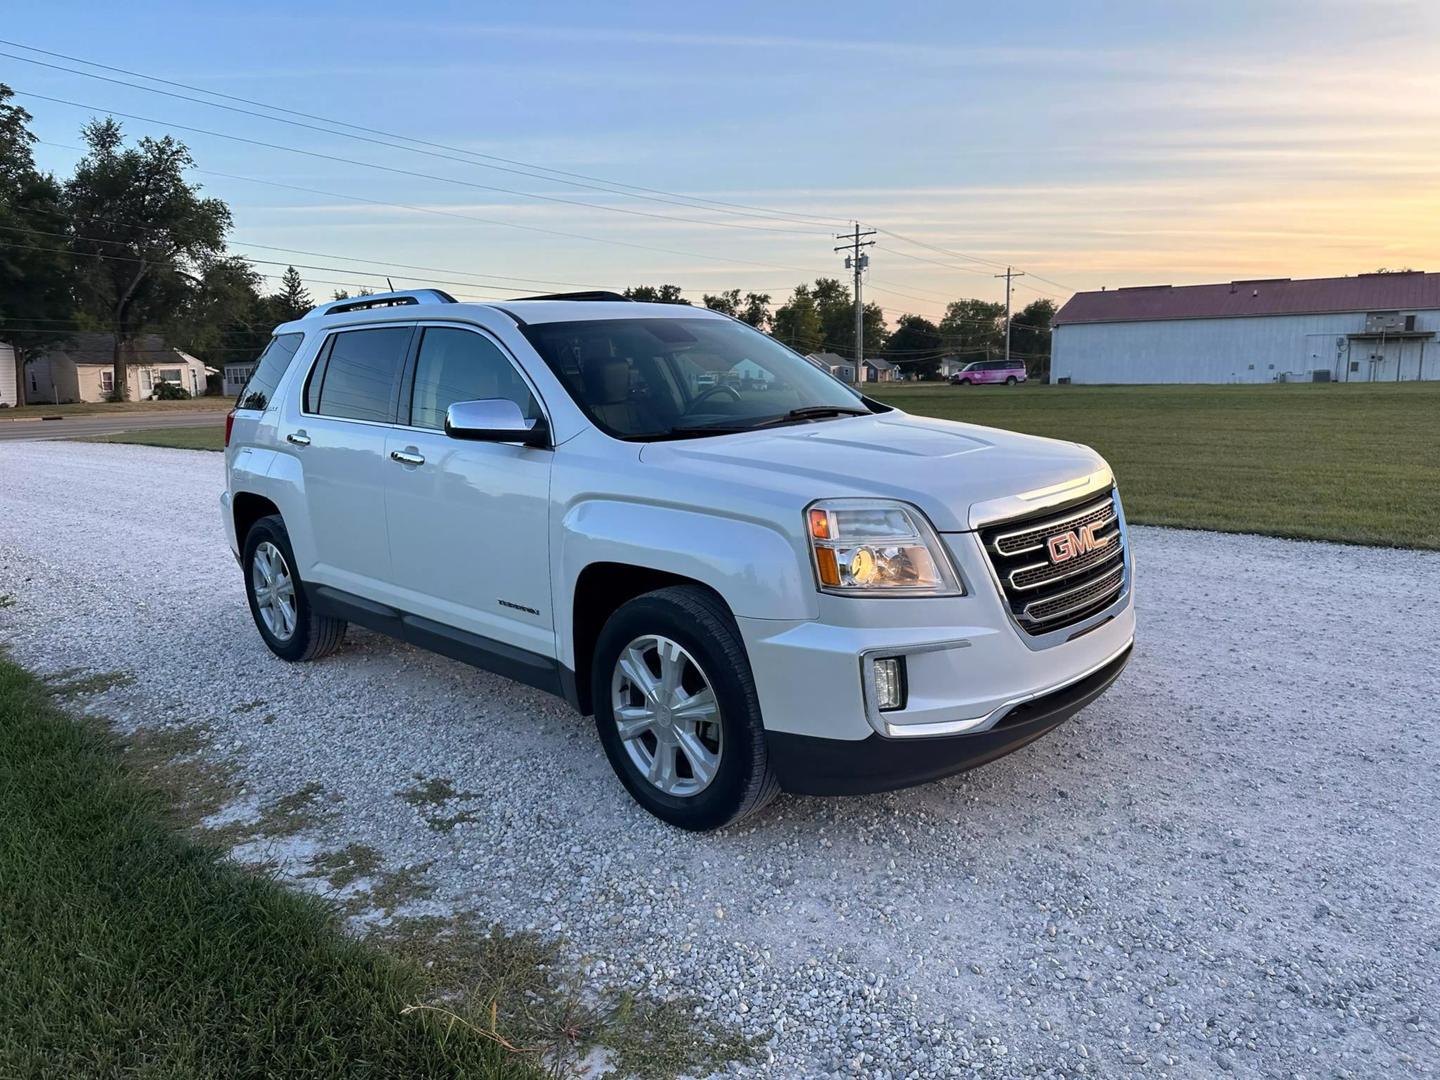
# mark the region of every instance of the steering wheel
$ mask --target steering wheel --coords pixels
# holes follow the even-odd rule
[[[727,384],[717,384],[699,393],[691,404],[691,410],[711,395],[721,392],[725,392],[729,394],[734,402],[743,401],[742,396],[734,387]]]

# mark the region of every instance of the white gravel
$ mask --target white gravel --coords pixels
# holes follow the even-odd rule
[[[770,1039],[764,1075],[968,1076],[1381,1077],[1433,1075],[1440,1067],[1440,739],[1440,555],[1136,527],[1141,623],[1137,656],[1109,695],[1046,739],[987,768],[947,781],[890,795],[834,800],[785,798],[742,829],[701,837],[669,829],[637,809],[611,774],[589,723],[545,695],[371,634],[355,633],[343,651],[319,664],[288,666],[270,657],[252,626],[217,516],[220,455],[125,446],[14,442],[0,445],[0,595],[0,637],[33,669],[128,669],[137,681],[91,702],[121,722],[204,720],[242,767],[253,799],[289,794],[315,782],[341,796],[336,815],[303,839],[325,849],[366,842],[397,866],[426,863],[439,901],[518,927],[566,936],[597,982],[699,994],[714,1017]],[[395,794],[419,777],[450,777],[472,819],[445,833]]]

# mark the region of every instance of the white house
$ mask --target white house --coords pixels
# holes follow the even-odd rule
[[[1440,379],[1440,350],[1434,341],[1440,329],[1440,274],[1409,271],[1334,278],[1245,280],[1213,285],[1136,287],[1075,294],[1054,317],[1051,381],[1077,383],[1264,383],[1282,381],[1407,381]]]
[[[863,378],[865,382],[881,382],[894,381],[897,376],[897,369],[895,364],[879,358],[867,358],[862,360]]]
[[[36,404],[54,404],[72,402],[102,402],[114,392],[113,339],[108,333],[87,333],[74,334],[71,339],[50,349],[27,364],[25,372],[27,401]],[[135,342],[127,380],[127,400],[148,400],[154,396],[156,386],[165,381],[180,386],[192,396],[202,396],[207,392],[206,368],[202,361],[166,344],[158,335],[146,335]]]
[[[832,375],[847,383],[852,384],[856,383],[856,370],[853,362],[832,352],[808,353],[806,358],[827,371]]]
[[[222,393],[228,397],[238,397],[241,391],[256,367],[257,359],[252,359],[241,362],[228,362],[224,365],[223,372]]]

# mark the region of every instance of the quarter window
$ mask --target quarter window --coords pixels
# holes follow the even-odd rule
[[[345,331],[334,335],[317,392],[312,384],[316,413],[332,417],[381,422],[391,422],[396,378],[402,365],[412,331],[410,326]]]
[[[293,333],[272,337],[257,362],[237,400],[236,407],[240,409],[264,410],[303,340],[303,334]]]
[[[486,337],[476,332],[446,327],[424,329],[417,357],[410,406],[410,425],[443,430],[447,408],[454,402],[501,398],[514,401],[528,420],[539,416],[538,405],[529,387],[500,348]]]

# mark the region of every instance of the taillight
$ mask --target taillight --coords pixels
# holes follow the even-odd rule
[[[228,448],[231,438],[235,414],[235,410],[233,409],[227,413],[225,421],[225,429],[224,446]]]

